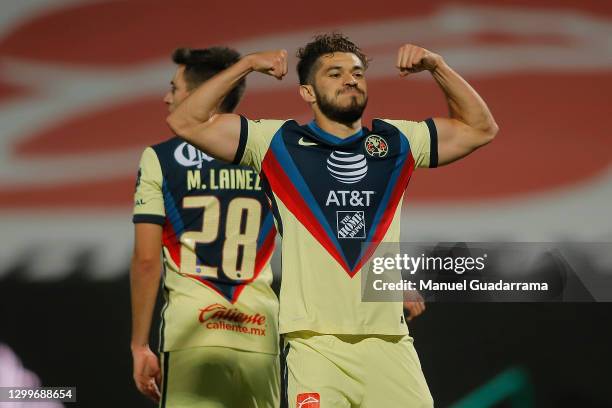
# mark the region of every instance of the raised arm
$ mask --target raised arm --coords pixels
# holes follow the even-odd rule
[[[240,116],[231,113],[215,114],[218,107],[225,97],[243,77],[254,71],[264,73],[275,77],[280,80],[287,72],[287,53],[284,49],[250,54],[244,57],[234,65],[221,72],[202,84],[173,111],[167,118],[167,122],[175,134],[213,157],[230,162],[234,160],[238,148],[240,132]]]
[[[448,66],[441,56],[414,45],[408,44],[401,47],[398,53],[397,66],[400,71],[400,75],[404,76],[425,70],[429,71],[444,93],[449,107],[449,118],[433,118],[437,130],[438,146],[438,165],[445,165],[464,157],[480,147],[492,141],[498,131],[498,127],[485,102],[471,86],[459,75]]]

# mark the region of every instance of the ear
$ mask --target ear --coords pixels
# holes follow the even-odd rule
[[[316,98],[314,90],[312,86],[307,84],[308,85],[300,85],[299,90],[299,92],[303,100],[308,103],[311,104],[316,102]]]

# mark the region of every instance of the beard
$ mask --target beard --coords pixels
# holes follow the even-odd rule
[[[361,118],[367,104],[368,99],[366,94],[358,88],[353,88],[363,96],[363,100],[361,103],[357,96],[351,96],[351,102],[346,106],[340,106],[333,100],[315,90],[315,95],[317,104],[321,112],[329,119],[346,125],[350,125]],[[348,89],[344,89],[337,92],[336,96],[340,95]]]

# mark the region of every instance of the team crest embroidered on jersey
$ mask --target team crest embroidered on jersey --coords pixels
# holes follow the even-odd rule
[[[296,408],[320,408],[320,397],[319,393],[302,393],[297,395]]]
[[[370,156],[375,157],[382,158],[386,156],[389,150],[389,146],[386,140],[382,136],[376,135],[371,135],[366,138],[364,144],[365,150]]]

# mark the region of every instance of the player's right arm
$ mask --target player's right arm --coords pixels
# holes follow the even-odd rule
[[[218,107],[228,93],[237,85],[240,80],[253,71],[264,73],[275,77],[280,80],[287,72],[287,52],[283,50],[276,50],[249,54],[233,65],[202,84],[185,99],[167,118],[167,122],[175,134],[206,153],[216,158],[229,162],[234,161],[239,144],[241,125],[240,116],[233,114],[215,114]]]

